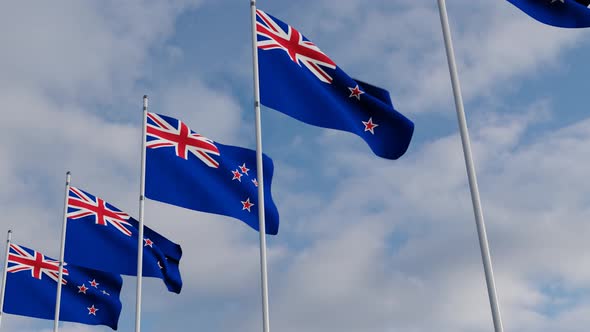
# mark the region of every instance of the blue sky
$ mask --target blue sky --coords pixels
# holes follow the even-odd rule
[[[262,117],[264,152],[274,159],[273,195],[281,216],[280,234],[269,238],[270,329],[284,331],[335,331],[468,332],[491,331],[492,325],[445,55],[436,1],[386,0],[320,0],[312,1],[258,1],[258,7],[295,26],[350,75],[390,90],[395,107],[416,123],[415,135],[407,154],[395,162],[375,157],[362,140],[351,134],[312,127],[264,107]],[[249,1],[168,0],[98,1],[97,2],[7,3],[0,4],[0,99],[5,117],[0,126],[0,200],[4,230],[13,229],[15,242],[58,257],[65,171],[72,170],[73,184],[108,200],[137,217],[138,206],[141,98],[150,95],[150,110],[180,118],[194,130],[221,143],[254,148],[250,22]],[[565,30],[541,25],[503,0],[447,1],[505,329],[520,332],[583,332],[590,322],[590,273],[587,250],[590,186],[586,182],[590,151],[590,119],[587,114],[588,30]],[[143,331],[261,331],[258,234],[237,220],[185,210],[150,201],[146,205],[146,224],[182,245],[184,254],[181,264],[184,286],[181,295],[168,293],[160,280],[144,279]],[[8,315],[2,320],[4,331],[50,331],[53,322]],[[123,302],[120,331],[133,328],[135,278],[124,277]],[[64,323],[62,331],[109,331],[105,328]]]

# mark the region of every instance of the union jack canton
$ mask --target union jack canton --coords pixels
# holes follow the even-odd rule
[[[99,225],[108,226],[110,225],[114,227],[119,231],[127,236],[131,236],[131,230],[128,228],[133,226],[127,221],[131,218],[129,215],[119,210],[102,199],[85,192],[82,190],[74,187],[70,187],[68,201],[68,209],[67,218],[73,220],[82,219],[87,217],[91,217],[95,224]]]
[[[170,118],[166,119],[155,113],[147,113],[147,125],[146,144],[147,148],[158,149],[156,148],[173,147],[177,156],[187,160],[189,151],[208,166],[214,168],[219,168],[219,163],[211,155],[219,156],[220,154],[213,141],[194,132],[184,123],[178,120]]]
[[[325,83],[331,84],[333,77],[321,67],[326,67],[333,70],[336,68],[336,64],[312,42],[308,40],[298,31],[287,24],[284,29],[279,23],[280,22],[261,10],[257,10],[257,15],[256,30],[259,37],[257,44],[258,48],[262,50],[282,49],[287,53],[291,60],[301,66],[302,64],[307,68],[320,80]]]
[[[8,258],[8,264],[7,273],[15,273],[25,271],[30,271],[32,277],[41,280],[43,275],[44,275],[57,282],[59,278],[59,261],[52,259],[46,257],[40,253],[34,250],[27,251],[25,248],[15,244],[10,244],[10,248]],[[63,275],[65,276],[69,274],[68,270],[64,266],[63,271]],[[66,278],[62,278],[62,284],[67,284]]]

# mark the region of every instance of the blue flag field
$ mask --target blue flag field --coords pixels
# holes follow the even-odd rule
[[[256,177],[256,152],[250,149],[220,144],[193,132],[187,125],[176,119],[166,116],[148,112],[147,129],[145,196],[150,199],[194,210],[233,217],[242,221],[254,229],[259,230],[258,211],[258,181]],[[266,234],[278,234],[279,222],[278,211],[272,199],[271,190],[273,163],[269,157],[263,155]]]
[[[507,0],[511,3],[533,18],[543,23],[557,27],[568,28],[583,28],[590,27],[590,0]]]
[[[397,159],[405,153],[413,136],[414,124],[394,108],[388,91],[351,78],[314,44],[292,27],[261,10],[257,10],[257,41],[259,65],[261,104],[311,125],[345,131],[358,135],[365,141],[376,155],[388,159]]]
[[[31,249],[11,243],[9,252],[4,307],[4,312],[17,315],[53,320],[55,315],[56,294],[59,271],[59,262]],[[66,263],[64,267],[60,309],[60,321],[76,322],[91,325],[107,325],[116,331],[122,306],[119,296],[122,285],[122,278],[118,275],[75,266]]]
[[[68,201],[66,242],[65,251],[65,261],[82,266],[120,274],[133,276],[137,275],[137,263],[138,221],[128,215],[107,202],[78,188],[70,187]],[[143,276],[162,278],[170,292],[180,293],[182,286],[182,281],[179,269],[179,264],[182,254],[181,247],[144,225]]]

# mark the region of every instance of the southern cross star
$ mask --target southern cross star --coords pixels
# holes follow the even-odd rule
[[[237,179],[240,183],[241,181],[241,177],[243,176],[240,172],[239,170],[234,170],[236,171],[232,171],[233,176],[232,180],[236,180]]]
[[[78,293],[81,293],[86,294],[86,292],[88,289],[84,284],[80,286],[77,286],[79,290]]]
[[[148,238],[146,239],[144,239],[144,247],[146,246],[153,247],[153,241]]]
[[[373,124],[372,117],[370,117],[368,121],[362,121],[365,127],[364,130],[365,132],[368,131],[372,133],[374,136],[374,129],[379,126],[378,124],[374,123]]]
[[[349,98],[355,97],[358,100],[360,100],[360,96],[366,92],[361,91],[358,85],[358,83],[354,88],[352,87],[347,88],[349,89],[351,93],[349,96]]]
[[[87,308],[89,312],[89,313],[87,314],[96,316],[96,312],[100,309],[94,307],[94,305],[91,305],[93,306]]]
[[[247,175],[248,175],[248,171],[251,170],[246,167],[245,163],[241,166],[239,166],[240,171],[244,174]]]
[[[248,197],[246,201],[241,201],[241,202],[243,206],[243,210],[248,210],[246,211],[251,212],[250,208],[255,205],[253,204],[255,203],[251,203],[249,200],[249,198]]]

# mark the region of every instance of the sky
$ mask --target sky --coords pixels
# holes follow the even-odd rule
[[[268,108],[262,108],[263,149],[275,161],[272,194],[282,220],[278,236],[268,236],[270,331],[343,332],[480,332],[493,330],[436,1],[372,0],[259,1],[257,6],[297,28],[350,75],[389,90],[396,109],[415,122],[415,133],[408,152],[397,161],[377,158],[360,138],[348,133],[309,126]],[[255,148],[249,0],[105,1],[1,2],[0,7],[0,103],[4,117],[0,124],[0,233],[12,228],[14,241],[56,258],[59,253],[65,174],[72,171],[72,184],[97,195],[137,217],[138,206],[142,95],[150,95],[150,110],[181,119],[194,130],[220,143]],[[506,332],[584,332],[590,323],[590,256],[587,245],[590,234],[590,184],[585,183],[590,156],[590,123],[585,86],[590,70],[585,59],[590,52],[589,30],[563,30],[538,23],[503,0],[448,0],[448,10],[491,251],[500,306]],[[262,331],[258,234],[239,220],[187,210],[147,200],[145,224],[183,246],[180,268],[184,283],[181,294],[168,293],[160,279],[144,278],[142,331]],[[51,331],[53,321],[6,315],[2,321],[3,332]],[[135,278],[124,276],[120,331],[133,330],[135,303]],[[110,331],[105,327],[63,323],[61,331]]]

